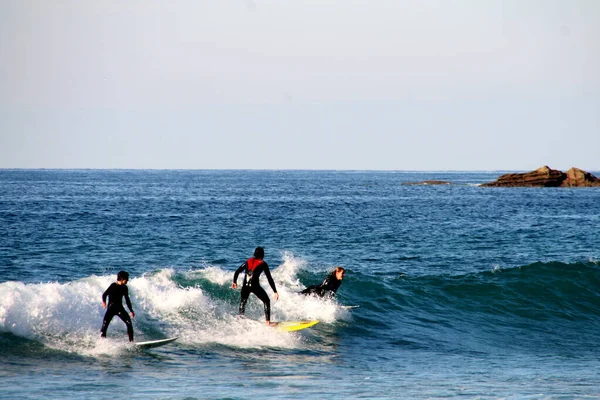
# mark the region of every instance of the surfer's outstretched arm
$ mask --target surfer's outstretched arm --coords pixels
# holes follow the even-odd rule
[[[247,264],[245,261],[239,268],[235,271],[233,279],[232,288],[235,289],[237,288],[237,280],[239,275],[245,268]]]

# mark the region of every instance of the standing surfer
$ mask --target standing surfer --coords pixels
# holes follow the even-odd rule
[[[344,268],[338,265],[333,272],[326,277],[322,284],[310,286],[301,292],[301,294],[308,295],[316,295],[320,297],[324,297],[327,291],[329,291],[329,298],[332,299],[339,288],[342,282],[345,272]]]
[[[244,316],[246,303],[250,294],[253,293],[263,302],[266,320],[266,324],[270,326],[270,300],[264,289],[260,286],[259,279],[262,272],[264,272],[273,291],[276,302],[279,297],[267,263],[263,260],[264,256],[264,249],[261,247],[257,247],[254,252],[254,256],[242,264],[236,271],[233,278],[232,288],[237,289],[237,279],[240,272],[245,271],[241,294],[239,309],[239,314]]]
[[[101,330],[101,337],[106,337],[106,331],[112,319],[116,314],[126,325],[130,343],[134,341],[134,333],[131,319],[124,308],[122,302],[124,297],[130,312],[131,318],[135,316],[129,296],[127,284],[130,275],[124,271],[120,271],[117,275],[117,282],[113,282],[102,295],[102,307],[106,309],[106,311]],[[106,301],[108,296],[108,308]]]

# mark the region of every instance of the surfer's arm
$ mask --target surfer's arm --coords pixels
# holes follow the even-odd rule
[[[130,311],[130,314],[133,318],[135,314],[132,306],[130,299],[127,286],[125,286],[124,289],[125,289],[124,294],[125,300],[128,307]]]
[[[111,291],[111,289],[114,283],[110,285],[109,286],[102,295],[102,307],[105,308],[106,308],[106,300],[108,296]]]
[[[246,266],[246,262],[245,262],[235,271],[233,279],[232,288],[235,289],[237,288],[237,279],[239,275]]]
[[[265,275],[267,278],[268,282],[274,293],[274,296],[277,301],[279,297],[277,291],[274,281],[272,277],[267,263],[265,261],[264,264],[264,269]]]

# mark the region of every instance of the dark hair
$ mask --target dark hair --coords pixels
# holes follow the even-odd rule
[[[261,247],[257,247],[254,252],[254,257],[259,259],[263,259],[264,257],[264,249]]]
[[[129,279],[129,275],[128,272],[124,271],[119,271],[117,275],[117,281],[127,280]]]

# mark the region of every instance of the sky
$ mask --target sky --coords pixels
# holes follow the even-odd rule
[[[572,167],[600,172],[600,0],[169,0],[0,0],[0,168],[204,169],[417,170],[421,171],[470,170],[530,171],[545,165],[564,171]]]

